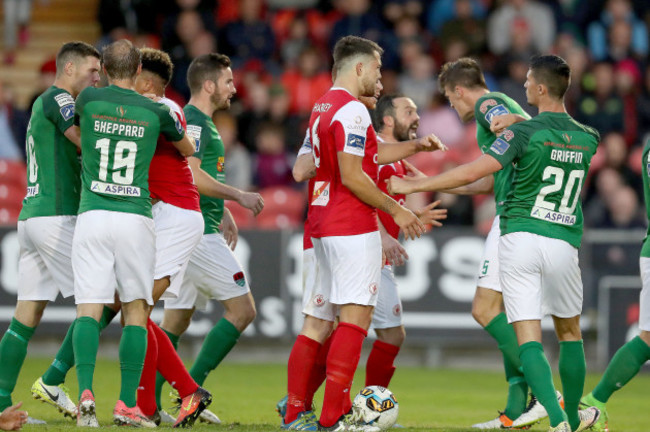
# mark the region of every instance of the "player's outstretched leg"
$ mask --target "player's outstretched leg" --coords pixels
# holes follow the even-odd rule
[[[0,343],[0,412],[13,405],[11,395],[14,389],[27,352],[27,346],[36,328],[28,326],[13,318],[9,326]]]

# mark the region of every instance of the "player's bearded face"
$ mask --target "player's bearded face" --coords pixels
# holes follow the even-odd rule
[[[417,113],[417,107],[413,101],[409,98],[403,97],[394,100],[395,112],[395,117],[394,136],[399,141],[405,141],[417,138],[417,130],[419,126],[419,116]]]
[[[366,96],[360,96],[359,99],[364,105],[367,109],[371,110],[376,108],[376,105],[379,98],[382,90],[383,90],[383,86],[380,80],[377,80],[375,88],[375,92],[373,96],[370,97]]]
[[[362,77],[360,92],[360,96],[367,96],[371,97],[375,95],[377,84],[381,78],[381,61],[378,53],[375,52],[375,55],[373,59],[364,63],[364,73]]]
[[[212,104],[218,109],[226,109],[230,107],[230,102],[236,91],[234,84],[232,71],[230,68],[226,68],[219,76],[215,83],[216,87],[215,92],[210,97]]]

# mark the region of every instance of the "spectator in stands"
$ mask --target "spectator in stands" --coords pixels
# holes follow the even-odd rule
[[[638,127],[639,136],[645,143],[645,139],[650,137],[650,112],[650,64],[645,69],[642,88],[637,97]]]
[[[588,185],[585,195],[584,207],[583,214],[584,214],[585,226],[594,227],[601,225],[607,211],[608,206],[606,200],[610,197],[616,194],[626,186],[625,182],[621,174],[615,169],[605,166],[589,176]]]
[[[272,186],[291,186],[295,184],[292,174],[292,169],[294,160],[293,155],[288,152],[285,146],[285,136],[283,128],[273,123],[268,123],[261,126],[256,137],[256,142],[257,152],[254,156],[253,163],[254,183],[261,189]]]
[[[268,85],[262,82],[254,82],[249,86],[245,96],[244,102],[245,110],[238,118],[238,135],[245,146],[250,152],[256,152],[255,139],[261,125],[269,121],[270,117],[269,111],[270,109],[270,89]]]
[[[30,116],[33,104],[40,95],[48,88],[52,85],[55,79],[56,73],[56,61],[54,57],[45,61],[41,66],[39,70],[38,86],[30,100],[28,108],[28,113]]]
[[[287,148],[293,155],[297,152],[302,143],[305,128],[311,113],[311,109],[306,113],[302,115],[290,115],[289,109],[290,103],[289,95],[285,89],[281,84],[275,84],[269,87],[269,94],[270,98],[269,102],[268,121],[283,128],[285,133],[285,141],[288,145]]]
[[[279,43],[281,60],[284,67],[289,68],[294,68],[298,66],[298,59],[303,50],[313,45],[309,36],[309,28],[307,20],[303,14],[298,14],[294,18],[289,25],[286,37]]]
[[[254,59],[264,61],[267,67],[271,66],[275,48],[275,36],[269,24],[265,19],[264,0],[239,0],[239,19],[227,24],[222,33],[223,43],[219,49],[230,56],[234,67],[238,67],[244,64],[247,60]]]
[[[611,63],[601,62],[594,65],[588,77],[586,77],[585,84],[586,90],[580,99],[574,116],[577,121],[586,124],[595,128],[600,132],[601,136],[613,131],[620,131],[624,130],[624,107],[622,99],[614,92],[614,70]]]
[[[155,0],[133,0],[129,1],[117,0],[100,0],[97,15],[97,19],[100,25],[102,35],[97,45],[102,47],[122,38],[135,36],[141,34],[152,34],[158,32],[157,24],[158,24],[157,16],[158,9]]]
[[[405,17],[422,17],[424,6],[420,0],[386,0],[383,4],[382,12],[383,16],[388,23],[394,27],[396,27],[399,20]]]
[[[405,71],[400,76],[398,80],[398,86],[399,92],[412,99],[415,104],[419,107],[426,107],[430,105],[433,97],[438,90],[437,81],[435,77],[436,65],[432,57],[426,54],[420,54],[405,66]]]
[[[434,133],[452,150],[458,146],[463,144],[461,139],[463,135],[464,127],[457,114],[449,105],[446,99],[442,93],[437,92],[432,96],[430,104],[421,107],[420,120],[420,125],[418,131],[419,136],[425,136]]]
[[[445,23],[455,18],[458,18],[456,6],[456,0],[434,0],[430,5],[427,14],[427,28],[432,34],[438,36]],[[476,19],[485,19],[486,13],[486,8],[483,1],[478,0],[470,0],[471,6],[471,14]]]
[[[491,13],[488,19],[488,31],[487,36],[489,49],[495,54],[500,55],[504,54],[513,47],[513,43],[518,41],[512,38],[511,29],[528,29],[530,33],[530,48],[536,52],[548,52],[555,38],[555,21],[551,9],[546,5],[534,0],[508,0]]]
[[[606,197],[604,201],[606,205],[606,210],[599,221],[595,222],[594,228],[617,229],[623,229],[646,228],[645,216],[642,211],[637,194],[630,186],[623,186],[613,194]]]
[[[444,23],[440,32],[440,41],[444,50],[448,51],[450,43],[461,40],[467,44],[468,51],[466,55],[476,56],[483,53],[486,47],[486,25],[484,17],[476,17],[473,13],[472,0],[459,0],[455,2],[455,17]]]
[[[307,46],[300,54],[297,63],[297,67],[286,70],[281,77],[282,84],[289,94],[290,104],[289,110],[292,115],[309,115],[316,100],[322,96],[332,85],[332,80],[331,73],[325,71],[322,53],[313,46]]]
[[[501,91],[513,99],[525,110],[532,116],[537,115],[537,109],[528,104],[524,84],[526,82],[529,62],[529,57],[524,55],[519,55],[515,56],[506,56],[507,62],[507,75],[499,81],[499,87]]]
[[[0,80],[0,159],[21,160],[25,160],[25,146],[26,132],[29,119],[26,113],[18,108],[14,103],[14,96],[13,89],[5,83]]]
[[[648,53],[648,32],[645,23],[636,16],[629,0],[608,0],[599,20],[592,22],[587,29],[589,47],[593,60],[601,61],[614,56],[621,56],[620,52],[627,42],[627,48],[638,60],[646,57]]]
[[[14,63],[15,59],[15,52],[17,47],[26,45],[29,37],[29,32],[28,28],[31,15],[32,0],[3,0],[4,24],[4,63],[10,65]]]
[[[228,111],[216,111],[212,118],[224,144],[225,154],[226,183],[239,189],[247,191],[251,189],[252,181],[252,161],[250,153],[246,149],[237,139],[237,126],[235,117]]]

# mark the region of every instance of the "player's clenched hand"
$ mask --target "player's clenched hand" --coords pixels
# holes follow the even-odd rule
[[[261,212],[264,206],[264,202],[262,197],[260,194],[251,192],[243,192],[239,200],[238,199],[239,204],[246,208],[250,209],[253,213],[256,216]]]
[[[517,122],[519,118],[514,114],[510,113],[508,114],[504,114],[493,117],[490,126],[490,130],[494,133],[500,133],[506,128]]]
[[[409,194],[415,191],[413,184],[414,179],[411,177],[404,177],[392,176],[386,180],[388,193],[392,195],[403,194]]]
[[[435,209],[441,202],[439,199],[423,208],[415,211],[415,213],[424,224],[429,224],[433,226],[438,227],[442,226],[442,222],[438,222],[447,218],[447,209]]]
[[[393,237],[386,233],[381,236],[382,244],[383,257],[386,258],[381,262],[387,261],[395,266],[399,265],[403,265],[408,258],[409,258],[407,253],[403,246]]]
[[[5,409],[0,415],[0,429],[9,431],[14,430],[18,430],[26,423],[28,416],[28,412],[19,410],[22,405],[22,401],[16,404]]]
[[[404,234],[405,238],[414,239],[421,236],[421,235],[425,230],[424,224],[420,220],[413,212],[400,205],[395,213],[394,212],[393,218],[395,222],[400,228]]]
[[[238,239],[238,228],[229,210],[225,207],[223,214],[222,221],[219,227],[220,232],[222,233],[226,242],[230,249],[234,251],[236,247]]]
[[[428,136],[422,137],[418,139],[416,145],[417,151],[434,151],[438,150],[443,151],[447,151],[448,149],[440,140],[435,134],[429,134]]]

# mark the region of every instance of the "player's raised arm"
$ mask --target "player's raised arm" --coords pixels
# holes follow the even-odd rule
[[[431,134],[424,137],[398,143],[378,143],[378,164],[387,164],[404,159],[416,153],[424,151],[447,151],[447,148],[436,135]]]
[[[316,167],[312,152],[312,147],[309,135],[309,131],[308,129],[304,140],[298,152],[298,154],[292,170],[292,174],[296,182],[302,182],[308,180],[316,175]]]

